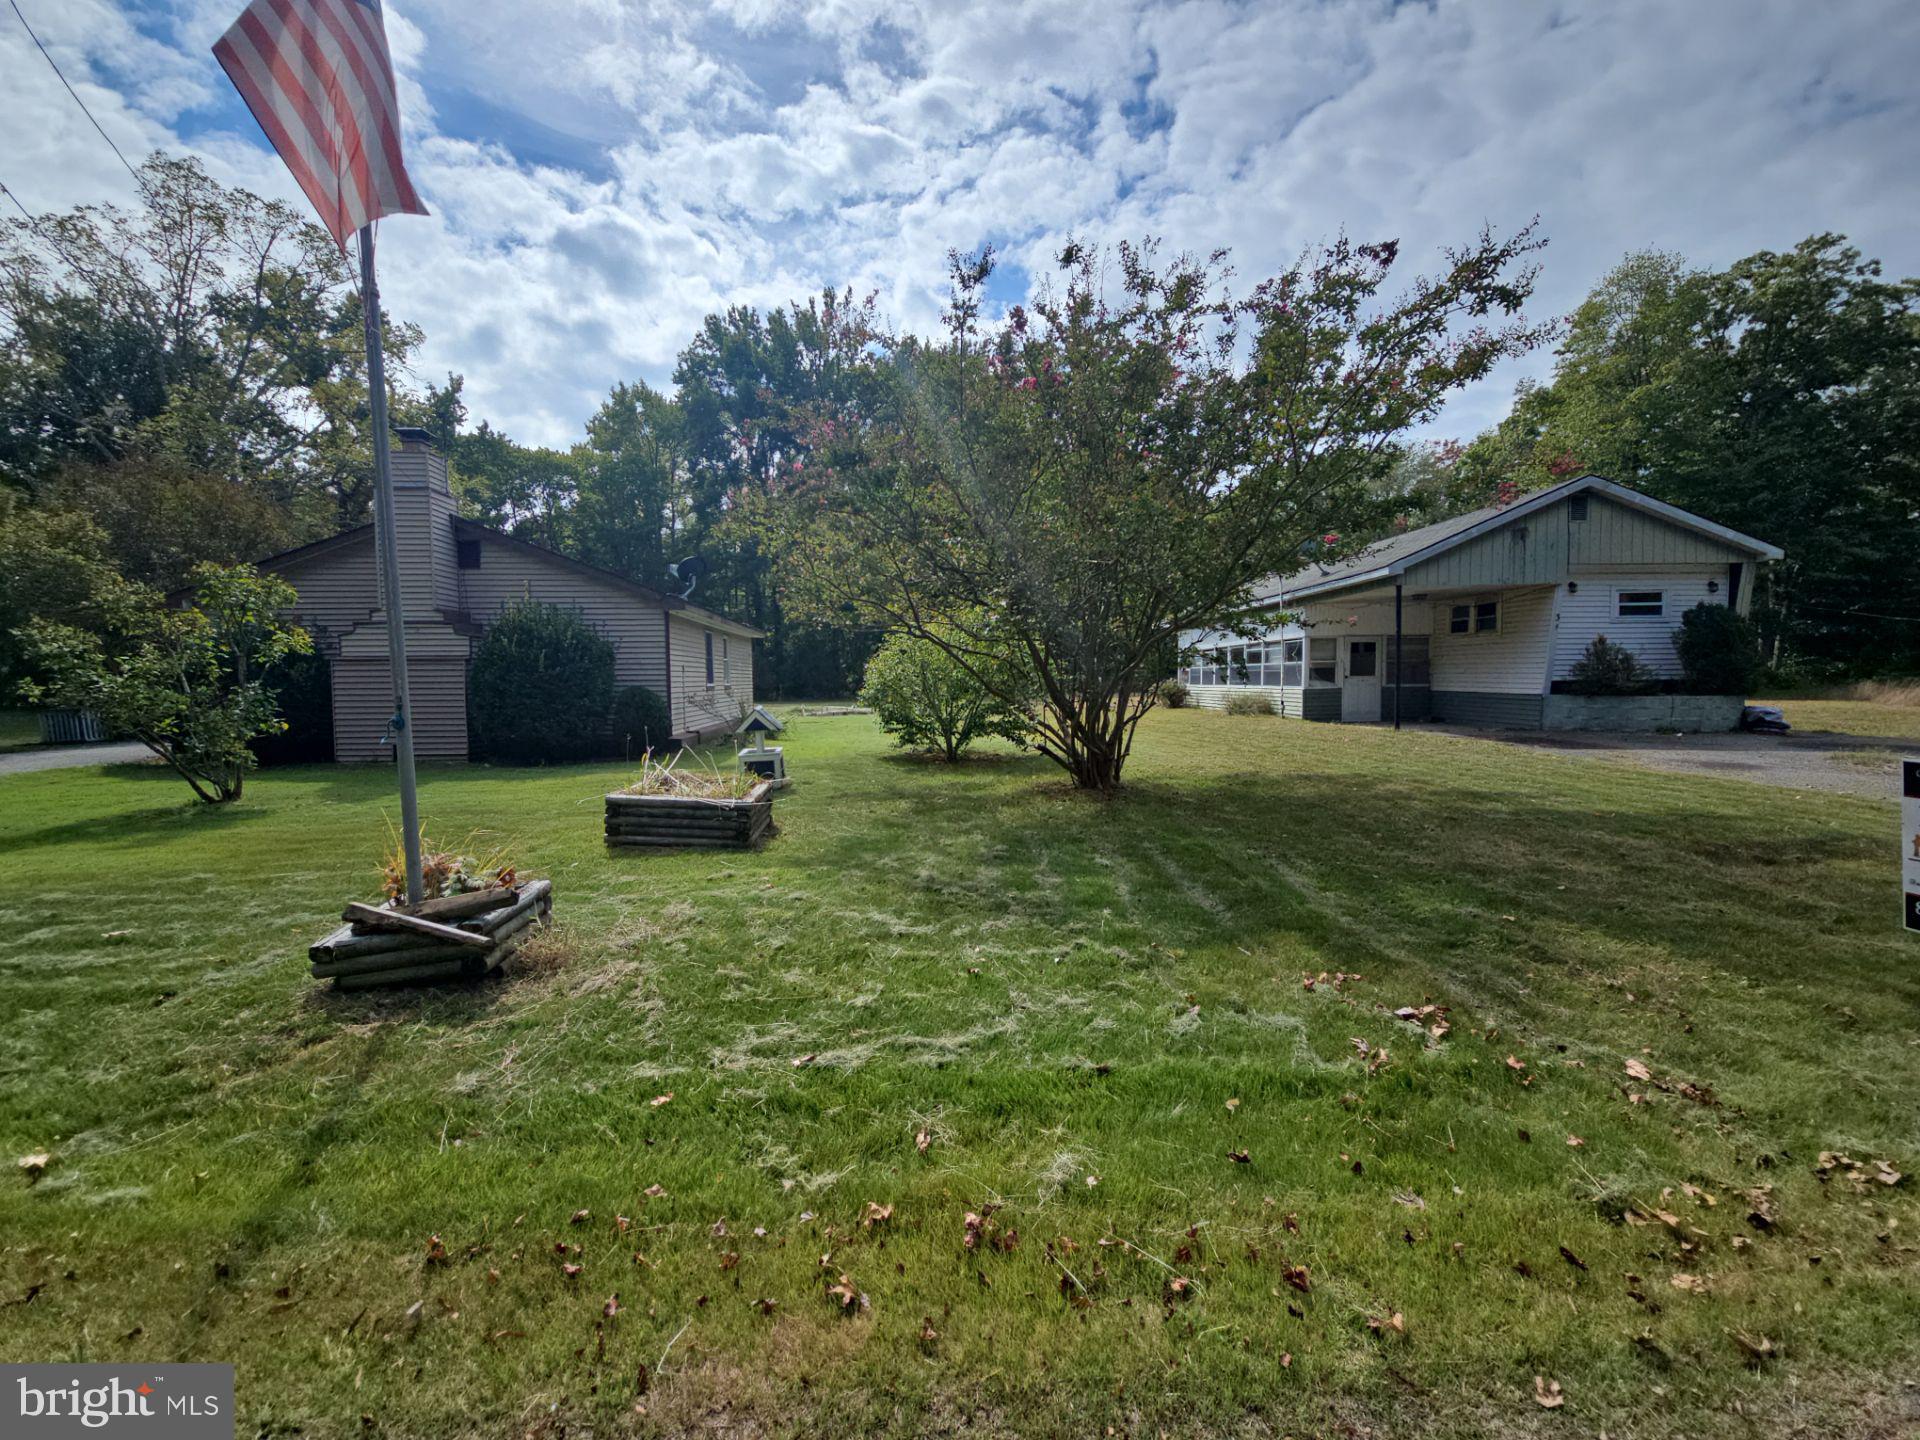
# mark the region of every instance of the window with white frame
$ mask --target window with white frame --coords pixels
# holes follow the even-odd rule
[[[724,684],[731,685],[732,681],[729,639],[723,636],[720,640],[722,679]]]
[[[1623,590],[1616,591],[1616,615],[1621,618],[1648,617],[1661,617],[1664,613],[1664,592],[1660,590]]]
[[[1449,633],[1458,635],[1490,633],[1498,632],[1500,603],[1497,599],[1491,599],[1451,605],[1449,617]]]
[[[1302,674],[1304,642],[1301,638],[1284,640],[1281,649],[1280,685],[1289,688],[1299,688],[1302,684]]]
[[[1310,640],[1308,648],[1308,678],[1311,685],[1334,685],[1338,684],[1337,661],[1337,642],[1331,638],[1317,638]]]

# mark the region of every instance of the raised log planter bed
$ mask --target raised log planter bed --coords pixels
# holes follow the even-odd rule
[[[605,795],[605,833],[608,846],[624,848],[673,847],[752,848],[772,829],[772,785],[762,781],[740,798],[704,798],[670,795],[639,795],[615,793]]]
[[[424,902],[415,912],[357,904],[348,905],[343,917],[348,923],[309,947],[310,971],[315,978],[331,978],[338,989],[353,990],[386,985],[475,978],[495,971],[531,929],[551,918],[552,882],[540,878],[511,889],[501,889]]]

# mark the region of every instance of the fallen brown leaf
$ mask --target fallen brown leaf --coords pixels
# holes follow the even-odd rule
[[[1549,1381],[1537,1374],[1534,1378],[1534,1396],[1536,1403],[1543,1408],[1552,1409],[1560,1408],[1565,1400],[1561,1385],[1556,1381]]]

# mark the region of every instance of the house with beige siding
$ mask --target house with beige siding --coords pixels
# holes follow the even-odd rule
[[[1686,610],[1701,603],[1730,605],[1747,614],[1759,566],[1783,557],[1781,549],[1598,476],[1587,475],[1375,543],[1353,557],[1271,578],[1256,589],[1255,608],[1244,631],[1189,632],[1182,637],[1182,678],[1199,706],[1223,707],[1234,693],[1263,693],[1279,714],[1319,721],[1375,722],[1426,719],[1498,728],[1587,728],[1597,714],[1613,726],[1700,728],[1739,708],[1686,706],[1681,696],[1652,697],[1638,706],[1593,707],[1567,691],[1571,669],[1597,635],[1630,649],[1657,678],[1676,681],[1681,671],[1672,636]]]
[[[422,758],[463,759],[468,755],[467,672],[475,643],[508,603],[525,598],[575,609],[615,650],[615,687],[646,686],[666,701],[676,740],[690,743],[730,733],[754,703],[753,642],[762,632],[700,606],[461,517],[450,491],[446,461],[423,430],[402,428],[391,458],[415,749]],[[331,665],[334,757],[341,761],[372,761],[392,755],[385,736],[394,703],[372,525],[364,525],[260,562],[259,569],[287,580],[299,594],[293,613]]]

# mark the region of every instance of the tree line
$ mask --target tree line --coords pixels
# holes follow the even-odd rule
[[[698,552],[711,566],[700,599],[768,631],[756,677],[770,695],[848,694],[882,634],[913,636],[1032,715],[1032,742],[1089,788],[1111,788],[1183,630],[1233,623],[1263,575],[1354,550],[1391,529],[1458,513],[1576,473],[1598,472],[1786,547],[1756,598],[1766,655],[1780,676],[1826,680],[1920,666],[1920,451],[1920,292],[1831,234],[1711,271],[1656,253],[1630,255],[1565,322],[1527,319],[1541,241],[1530,231],[1475,236],[1408,280],[1396,244],[1334,240],[1240,289],[1222,255],[1163,257],[1153,245],[1066,246],[1027,304],[991,314],[983,301],[993,254],[955,255],[944,326],[931,336],[892,331],[849,293],[829,293],[767,313],[739,306],[708,317],[677,359],[671,396],[638,381],[615,384],[572,448],[527,447],[466,411],[461,376],[416,384],[417,327],[386,316],[394,417],[438,435],[468,513],[576,558],[663,588],[671,561]],[[217,184],[192,160],[152,158],[137,212],[94,206],[8,225],[0,257],[0,665],[20,672],[17,631],[34,617],[85,625],[103,575],[170,590],[205,565],[241,562],[366,520],[372,484],[367,401],[353,275],[322,232],[285,207]],[[1504,421],[1460,443],[1416,443],[1461,388],[1543,345],[1558,345],[1550,381],[1522,387]]]

